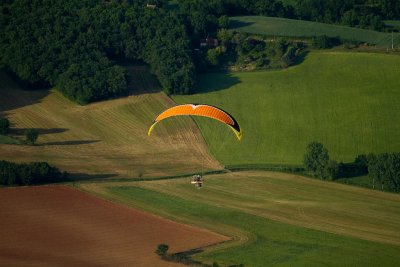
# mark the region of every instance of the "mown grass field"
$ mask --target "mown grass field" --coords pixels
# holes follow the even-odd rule
[[[239,143],[231,130],[220,123],[202,117],[196,120],[212,152],[223,165],[301,164],[307,144],[312,141],[321,141],[330,153],[331,158],[338,161],[351,162],[358,154],[369,153],[396,152],[400,151],[400,89],[399,85],[400,69],[400,57],[381,54],[333,52],[311,52],[303,63],[285,70],[222,74],[204,74],[199,77],[199,93],[188,96],[172,96],[177,103],[205,103],[221,107],[236,117],[243,130],[243,139]]]
[[[351,40],[373,44],[383,48],[391,48],[391,33],[386,33],[369,30],[329,24],[307,21],[289,19],[273,17],[253,16],[241,16],[239,17],[231,17],[230,20],[231,25],[230,28],[233,29],[254,34],[259,34],[271,36],[306,37],[320,36],[323,35],[334,37],[338,36],[344,40]],[[394,33],[394,43],[397,48],[400,44],[400,33]]]
[[[214,261],[225,264],[236,264],[243,263],[247,266],[396,266],[400,259],[400,196],[340,184],[321,181],[288,174],[253,171],[206,176],[205,188],[197,190],[190,184],[188,179],[179,179],[159,181],[91,184],[81,184],[80,188],[106,198],[186,223],[206,228],[232,237],[234,241],[206,251],[195,258],[210,263]]]
[[[0,89],[0,115],[8,118],[11,123],[11,132],[10,136],[19,140],[24,140],[24,132],[26,128],[37,128],[40,134],[36,146],[8,144],[1,143],[11,143],[11,139],[1,137],[0,144],[0,159],[20,162],[39,161],[45,161],[73,174],[78,178],[108,178],[112,177],[133,178],[143,178],[191,173],[205,169],[218,169],[219,165],[210,155],[202,137],[194,122],[189,118],[181,118],[158,125],[151,137],[147,137],[147,131],[153,120],[161,111],[175,104],[165,94],[160,92],[156,81],[146,68],[140,67],[128,67],[128,71],[133,77],[131,86],[133,94],[127,97],[92,104],[85,106],[80,106],[68,100],[55,90],[46,91],[42,90],[30,91],[24,91],[5,73],[0,73],[1,82]]]

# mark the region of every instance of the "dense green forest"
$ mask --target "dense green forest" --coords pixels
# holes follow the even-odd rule
[[[132,60],[148,63],[167,93],[187,93],[194,84],[194,66],[191,59],[188,39],[184,28],[176,14],[160,8],[154,9],[145,8],[146,4],[142,1],[120,4],[115,2],[87,1],[28,1],[4,1],[1,6],[1,26],[0,63],[19,76],[22,80],[32,83],[44,82],[57,87],[64,95],[82,104],[126,93],[127,82],[124,70],[114,62],[122,60]]]
[[[125,94],[127,93],[127,78],[123,68],[117,64],[126,60],[148,64],[167,94],[184,94],[193,92],[197,72],[216,65],[242,63],[249,60],[262,67],[273,61],[275,65],[286,66],[293,62],[294,44],[287,44],[280,51],[286,58],[274,59],[274,48],[264,51],[262,42],[257,44],[256,50],[250,47],[256,43],[255,39],[228,40],[239,49],[226,46],[202,53],[198,54],[193,52],[199,47],[200,40],[210,36],[216,37],[218,32],[229,27],[229,16],[242,15],[262,15],[295,18],[381,30],[392,30],[382,21],[400,19],[400,0],[299,0],[289,1],[269,0],[179,0],[177,4],[172,6],[167,0],[149,1],[110,1],[90,0],[52,1],[4,0],[0,6],[0,66],[14,73],[22,80],[32,84],[56,86],[67,97],[82,104]],[[149,7],[149,3],[156,6]]]

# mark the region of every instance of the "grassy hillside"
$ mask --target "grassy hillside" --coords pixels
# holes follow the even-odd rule
[[[77,105],[69,101],[56,91],[24,91],[4,73],[0,73],[1,82],[0,91],[0,115],[5,116],[11,121],[11,136],[20,140],[24,138],[23,134],[26,128],[39,128],[40,135],[37,146],[0,144],[0,159],[15,161],[47,161],[65,171],[75,173],[80,177],[143,177],[141,178],[197,172],[203,168],[214,169],[219,167],[218,163],[210,156],[203,139],[196,126],[190,118],[182,118],[167,122],[157,126],[152,137],[147,137],[147,130],[158,113],[164,109],[174,104],[166,95],[156,90],[158,86],[154,79],[144,67],[130,67],[129,72],[133,77],[130,85],[134,93],[128,97],[82,106]],[[10,142],[2,137],[0,143]]]
[[[243,263],[247,266],[395,266],[400,260],[400,231],[398,227],[400,223],[400,195],[379,192],[280,173],[254,172],[235,173],[207,176],[204,189],[198,190],[194,188],[187,179],[182,179],[134,183],[84,184],[81,188],[112,200],[121,202],[173,219],[207,228],[233,237],[234,241],[229,244],[225,244],[218,249],[206,250],[206,254],[201,255],[200,259],[210,262],[216,261],[227,264]]]
[[[273,17],[251,16],[242,16],[240,17],[234,17],[230,18],[231,24],[231,28],[236,30],[250,33],[267,35],[272,36],[306,37],[325,35],[333,37],[338,36],[345,40],[352,40],[374,44],[384,48],[388,48],[391,47],[391,33],[384,33],[375,31],[336,25],[314,22],[281,18]],[[400,46],[400,33],[394,33],[396,47]]]
[[[399,85],[400,69],[400,57],[380,54],[324,52],[310,53],[303,63],[285,70],[275,71],[201,75],[199,79],[201,92],[190,96],[173,96],[174,100],[180,103],[206,103],[221,107],[237,118],[243,129],[242,141],[238,142],[228,127],[208,119],[196,119],[213,154],[225,165],[258,164],[301,164],[307,143],[314,140],[322,142],[330,152],[331,157],[339,161],[352,161],[357,154],[365,153],[396,152],[400,151],[400,89]]]

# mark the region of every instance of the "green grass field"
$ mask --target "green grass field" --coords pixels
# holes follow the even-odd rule
[[[0,144],[20,144],[20,141],[14,138],[4,135],[0,135]]]
[[[175,220],[206,228],[232,237],[234,241],[207,250],[195,258],[211,263],[215,261],[225,264],[236,264],[243,263],[247,266],[395,266],[400,260],[400,196],[370,190],[280,173],[256,172],[239,172],[235,173],[207,176],[204,189],[198,190],[190,185],[188,179],[181,179],[145,182],[86,184],[80,185],[81,189],[94,193],[100,196],[157,214]]]
[[[325,35],[332,37],[338,36],[344,40],[353,40],[377,45],[383,48],[391,48],[391,34],[380,32],[356,28],[308,21],[296,20],[273,17],[251,16],[242,16],[240,17],[230,17],[231,29],[255,34],[259,34],[271,36],[306,37]],[[400,33],[394,33],[394,43],[397,48],[400,44]]]
[[[333,160],[348,162],[353,161],[358,154],[367,153],[396,152],[400,151],[400,107],[399,103],[400,93],[399,83],[400,71],[400,57],[381,54],[332,52],[311,52],[303,63],[285,70],[235,73],[225,74],[204,74],[199,77],[200,93],[188,96],[172,96],[177,103],[206,103],[221,107],[236,117],[243,130],[243,139],[239,143],[229,128],[218,122],[204,118],[195,118],[212,152],[223,165],[301,164],[307,144],[312,141],[321,141],[327,148]]]

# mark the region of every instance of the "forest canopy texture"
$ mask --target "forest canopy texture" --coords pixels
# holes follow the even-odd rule
[[[188,37],[176,14],[161,8],[155,9],[145,8],[146,4],[140,1],[135,1],[131,4],[86,0],[56,1],[33,1],[20,0],[1,2],[1,22],[0,64],[13,72],[21,79],[30,83],[45,82],[52,86],[56,86],[67,97],[82,104],[123,94],[127,92],[127,81],[123,68],[114,63],[119,60],[132,60],[148,63],[167,93],[188,93],[194,84],[194,66],[191,60]]]

